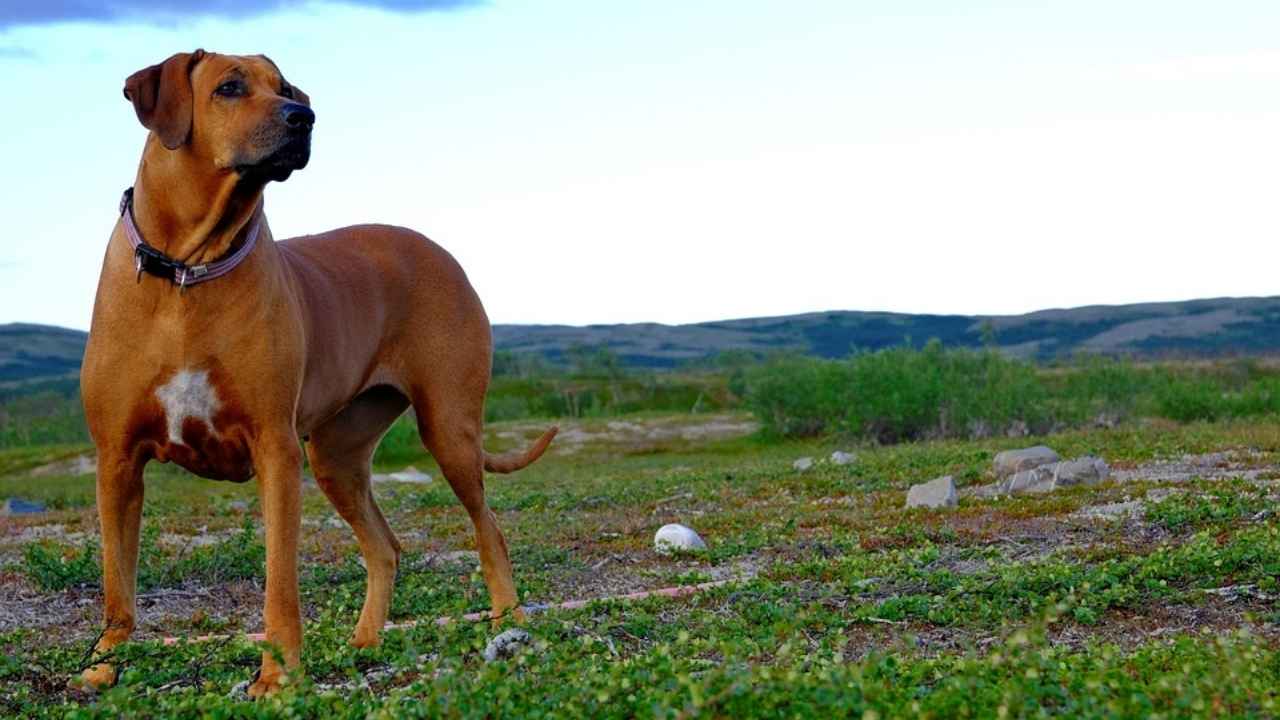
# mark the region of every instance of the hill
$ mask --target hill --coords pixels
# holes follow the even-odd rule
[[[555,362],[562,362],[573,345],[608,347],[632,367],[671,368],[733,349],[761,353],[783,350],[828,357],[841,357],[856,349],[871,350],[908,343],[919,346],[935,337],[951,347],[978,347],[988,340],[1014,356],[1046,361],[1083,352],[1155,357],[1196,358],[1280,353],[1280,297],[1207,299],[1176,302],[1047,310],[1016,316],[923,315],[880,312],[838,311],[674,325],[650,323],[578,326],[556,325],[496,325],[493,332],[498,350],[540,354]],[[77,371],[87,335],[83,332],[57,327],[27,324],[0,325],[0,385],[67,376]]]
[[[935,337],[951,347],[979,347],[988,338],[1006,352],[1019,357],[1048,360],[1083,352],[1132,355],[1139,357],[1213,357],[1244,354],[1265,354],[1280,351],[1280,298],[1221,299],[1048,310],[1016,316],[917,315],[879,312],[838,311],[678,325],[642,324],[576,326],[500,325],[493,328],[498,349],[539,353],[553,360],[562,360],[565,350],[575,344],[609,347],[631,366],[668,367],[728,350],[764,351],[787,350],[825,357],[841,357],[856,349],[873,350],[907,343],[918,346]]]
[[[76,330],[36,324],[15,323],[11,324],[0,324],[0,386],[33,380],[52,379],[72,375],[79,369],[88,334]]]

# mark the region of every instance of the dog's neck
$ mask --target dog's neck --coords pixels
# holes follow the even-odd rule
[[[191,265],[213,262],[227,254],[242,243],[255,215],[262,211],[263,182],[246,180],[234,171],[209,173],[207,161],[194,158],[187,153],[148,148],[141,162],[134,187],[134,221],[144,241],[172,259]]]

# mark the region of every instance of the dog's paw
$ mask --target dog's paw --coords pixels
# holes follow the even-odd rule
[[[106,663],[100,663],[85,670],[81,675],[71,678],[68,683],[69,689],[93,692],[106,688],[114,684],[116,679],[116,670],[113,665]]]
[[[380,633],[377,631],[368,631],[358,627],[355,632],[349,643],[351,647],[358,648],[368,648],[380,646],[381,642]]]
[[[260,677],[247,687],[246,693],[250,698],[255,699],[267,696],[278,692],[281,688],[279,676],[267,679]]]
[[[518,625],[523,625],[526,620],[526,614],[525,609],[521,606],[516,606],[503,611],[492,613],[490,623],[491,627],[496,629],[509,622],[513,622]]]

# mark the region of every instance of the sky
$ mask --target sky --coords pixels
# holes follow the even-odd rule
[[[0,4],[0,153],[0,322],[36,322],[87,329],[101,261],[122,189],[132,183],[146,133],[120,92],[128,74],[183,50],[268,54],[311,99],[317,118],[310,166],[266,190],[267,215],[278,239],[363,222],[387,222],[419,229],[460,260],[495,323],[689,322],[839,309],[972,314],[1014,314],[1051,307],[1280,294],[1276,257],[1280,211],[1280,2],[856,0],[732,1],[387,0],[7,1]]]

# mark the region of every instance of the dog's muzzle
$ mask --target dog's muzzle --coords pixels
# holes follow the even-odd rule
[[[315,113],[305,105],[291,102],[283,105],[279,111],[279,120],[283,127],[280,137],[280,142],[274,151],[255,164],[238,167],[241,175],[248,177],[257,177],[267,180],[283,181],[288,178],[293,171],[305,168],[309,161],[312,129],[315,121]]]

